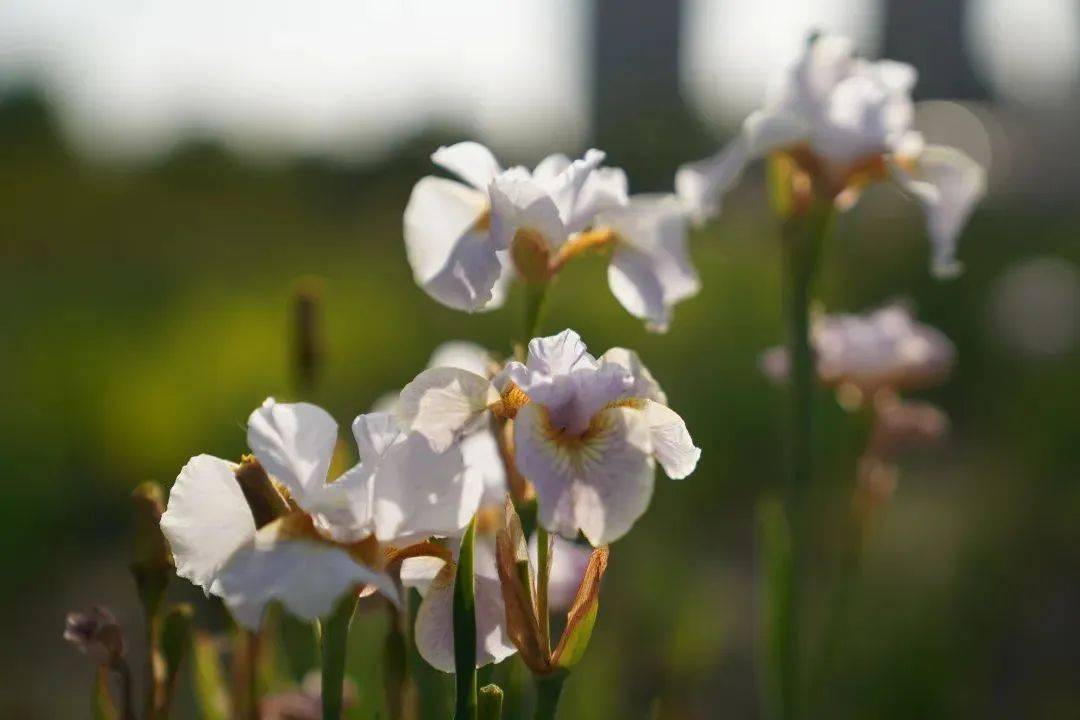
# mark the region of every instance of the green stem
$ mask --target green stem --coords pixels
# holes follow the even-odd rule
[[[567,673],[563,671],[557,671],[551,675],[538,677],[536,685],[537,691],[537,699],[534,720],[555,720],[559,701]]]
[[[120,679],[121,693],[121,713],[122,720],[136,720],[136,716],[133,709],[134,705],[132,686],[132,679],[130,669],[127,664],[122,662],[117,669],[117,673]]]
[[[790,536],[790,554],[785,571],[789,576],[786,581],[770,584],[775,590],[786,595],[771,604],[777,609],[774,666],[773,670],[778,696],[776,715],[787,720],[801,720],[805,715],[801,654],[802,640],[801,620],[805,562],[810,538],[807,524],[809,492],[813,473],[813,403],[816,384],[814,362],[810,341],[810,297],[822,244],[833,215],[831,203],[819,201],[804,215],[787,218],[783,230],[784,287],[788,332],[787,345],[790,371],[789,468],[783,513]]]
[[[349,592],[339,603],[329,616],[323,619],[321,637],[322,672],[321,681],[323,720],[341,720],[343,711],[343,692],[348,632],[358,599],[356,592]]]
[[[453,621],[456,688],[455,720],[477,720],[476,631],[474,560],[475,517],[466,530],[461,543],[453,595]]]
[[[401,720],[405,717],[410,698],[407,648],[409,640],[407,636],[408,631],[405,611],[399,611],[394,605],[387,603],[389,618],[387,634],[384,645],[384,671],[383,676],[387,707],[390,720]]]
[[[537,595],[536,602],[539,624],[545,653],[550,653],[550,628],[549,605],[550,557],[549,559],[550,545],[549,533],[538,521],[536,527],[537,549]]]
[[[550,282],[525,282],[525,320],[524,327],[526,334],[523,342],[527,345],[532,338],[536,337],[540,329],[544,304]]]

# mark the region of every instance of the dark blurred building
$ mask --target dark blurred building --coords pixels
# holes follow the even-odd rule
[[[714,143],[689,111],[679,91],[679,57],[682,4],[679,0],[595,0],[592,26],[593,40],[592,77],[592,142],[610,153],[613,162],[625,168],[638,185],[634,191],[669,189],[674,168],[686,158],[709,152]]]
[[[912,64],[921,72],[915,92],[917,99],[945,98],[971,100],[982,100],[989,96],[988,90],[975,73],[964,37],[965,20],[970,4],[969,0],[886,0],[883,56]]]

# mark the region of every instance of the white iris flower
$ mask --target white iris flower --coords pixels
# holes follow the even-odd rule
[[[855,56],[850,40],[825,34],[810,40],[801,56],[777,78],[769,89],[764,107],[747,117],[737,138],[713,157],[683,166],[676,175],[676,192],[698,221],[718,214],[721,195],[734,185],[748,162],[774,152],[785,153],[844,209],[855,202],[861,184],[889,176],[923,205],[933,249],[932,269],[938,277],[954,276],[961,268],[955,257],[957,239],[972,210],[985,193],[985,170],[956,148],[926,144],[919,132],[912,130],[914,111],[911,93],[917,77],[915,69],[907,64],[885,60],[873,62]]]
[[[249,416],[247,438],[255,459],[269,477],[265,486],[284,511],[260,527],[236,474],[241,466],[209,455],[196,456],[183,468],[174,485],[160,525],[171,545],[178,573],[210,593],[220,596],[241,624],[257,629],[267,604],[277,600],[298,617],[311,619],[328,614],[340,597],[362,585],[371,586],[398,603],[398,593],[391,578],[383,571],[383,543],[403,544],[432,535],[457,533],[472,519],[483,491],[483,477],[465,464],[462,452],[435,453],[424,438],[403,432],[388,412],[362,415],[352,424],[361,462],[331,482],[328,477],[338,434],[338,424],[323,409],[307,403],[285,404],[269,400]]]
[[[647,508],[652,492],[657,461],[671,478],[684,478],[694,470],[700,455],[680,417],[666,405],[666,396],[633,351],[616,348],[595,359],[575,331],[567,330],[558,335],[530,341],[527,363],[511,362],[494,381],[458,368],[433,368],[422,373],[402,391],[396,414],[403,427],[425,436],[437,452],[446,449],[493,413],[514,421],[514,459],[519,470],[532,483],[538,496],[540,522],[548,529],[573,538],[580,530],[595,547],[606,544],[624,535]]]

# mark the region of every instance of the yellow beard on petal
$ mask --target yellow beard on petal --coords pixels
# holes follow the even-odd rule
[[[581,474],[586,467],[600,459],[607,444],[608,437],[614,429],[614,418],[602,410],[593,416],[585,432],[580,434],[568,433],[552,425],[547,408],[540,406],[540,428],[541,441],[558,466],[564,469],[573,468],[575,474]],[[612,404],[608,407],[630,403],[633,399]]]

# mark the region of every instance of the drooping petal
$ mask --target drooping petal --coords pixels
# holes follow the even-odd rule
[[[433,579],[426,578],[435,566],[434,562],[416,563],[410,570],[411,581],[418,589],[422,583],[428,584],[415,623],[415,641],[420,655],[436,669],[449,673],[454,671],[453,598],[455,565],[444,564]],[[492,537],[478,537],[475,548],[475,584],[477,651],[477,667],[500,662],[517,651],[505,629],[505,608],[496,570]]]
[[[432,368],[421,373],[402,390],[396,410],[397,419],[402,428],[420,433],[427,438],[433,450],[441,453],[482,417],[488,407],[499,399],[499,394],[486,378],[458,368]]]
[[[617,347],[610,349],[603,354],[600,359],[601,364],[614,364],[624,368],[633,379],[633,386],[627,391],[626,395],[655,401],[667,405],[667,397],[653,375],[643,363],[635,351]]]
[[[701,455],[701,450],[695,446],[682,418],[666,405],[645,399],[643,409],[650,432],[653,454],[671,479],[683,479],[693,472]]]
[[[592,547],[568,540],[558,535],[552,535],[552,550],[548,593],[550,611],[557,612],[568,610],[572,604],[582,580],[592,552]],[[534,534],[530,539],[528,549],[530,560],[534,569],[538,567],[537,538]]]
[[[481,190],[485,189],[490,181],[503,170],[489,148],[474,141],[464,141],[453,145],[440,147],[431,157],[434,163],[454,173],[474,187]]]
[[[177,574],[187,579],[207,592],[211,591],[222,568],[235,552],[254,537],[256,528],[253,516],[234,474],[235,465],[208,455],[199,455],[191,459],[180,472],[170,492],[167,508],[161,518],[160,526],[168,541],[175,559]]]
[[[345,593],[354,591],[358,585],[372,585],[394,602],[400,602],[396,590],[389,576],[357,563],[343,549],[313,540],[280,537],[280,524],[273,523],[259,531],[254,540],[237,551],[222,570],[217,585],[217,591],[238,621],[250,630],[258,629],[267,604],[273,601],[280,601],[287,610],[301,619],[310,620],[327,615]]]
[[[958,275],[962,268],[955,255],[959,235],[976,205],[986,192],[986,171],[971,158],[957,149],[938,145],[927,145],[917,159],[914,171],[910,172],[897,163],[892,163],[893,175],[901,187],[916,198],[923,206],[926,215],[928,231],[932,244],[932,271],[939,279]]]
[[[696,294],[700,288],[700,281],[690,260],[686,238],[687,224],[683,208],[670,196],[635,196],[628,205],[600,214],[598,222],[612,228],[616,232],[617,243],[608,272],[609,285],[619,302],[634,316],[645,320],[649,329],[660,332],[667,330],[673,305]]]
[[[745,139],[740,136],[736,138],[714,155],[705,159],[685,164],[679,167],[675,177],[675,185],[676,195],[683,204],[692,219],[699,224],[718,215],[721,208],[721,198],[738,180],[750,159]]]
[[[500,273],[493,286],[491,298],[480,311],[486,312],[501,308],[505,303],[517,274],[515,267],[508,250],[500,250],[495,253],[501,265]]]
[[[408,260],[418,285],[437,301],[451,308],[471,312],[489,309],[493,298],[493,288],[502,274],[502,265],[489,233],[482,228],[482,221],[488,206],[485,193],[444,178],[424,177],[414,187],[404,214],[404,235]]]
[[[247,438],[249,447],[266,470],[289,489],[297,503],[306,509],[313,511],[327,489],[327,477],[337,439],[338,424],[325,410],[309,403],[278,403],[270,397],[249,416]]]
[[[432,535],[447,535],[457,532],[467,524],[477,510],[484,487],[483,476],[476,470],[466,466],[461,448],[452,448],[443,452],[433,451],[426,437],[415,433],[404,433],[380,457],[374,470],[374,520],[376,537],[383,542],[400,541],[404,538],[420,538]],[[366,425],[371,416],[361,415],[353,426]]]
[[[566,537],[574,537],[580,529],[594,546],[606,544],[621,537],[645,511],[651,498],[655,474],[650,431],[644,412],[628,407],[611,407],[597,414],[588,433],[580,438],[565,439],[551,426],[545,407],[532,403],[520,409],[515,419],[515,444],[518,467],[536,488],[539,504],[539,520],[545,527]]]
[[[811,129],[807,120],[788,112],[771,110],[758,110],[747,117],[739,135],[712,157],[683,165],[678,169],[675,180],[676,196],[695,223],[700,223],[720,213],[722,196],[738,182],[745,167],[751,162],[774,150],[783,149],[809,137]]]
[[[491,236],[494,247],[498,249],[508,249],[518,231],[526,231],[537,234],[549,252],[555,252],[565,241],[568,233],[555,202],[549,193],[532,178],[512,171],[507,171],[495,179],[488,187],[491,201]]]

